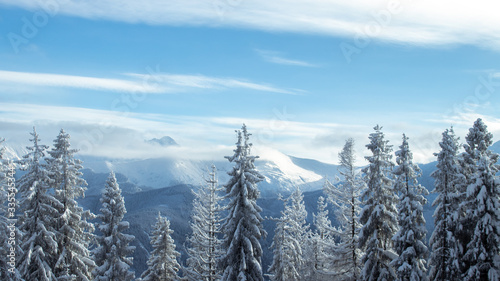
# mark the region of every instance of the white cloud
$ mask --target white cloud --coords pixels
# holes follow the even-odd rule
[[[286,58],[284,57],[278,52],[259,49],[255,51],[265,60],[272,63],[278,64],[295,66],[310,67],[319,67],[319,65],[304,61],[300,60]]]
[[[235,130],[241,128],[242,123],[246,123],[252,135],[252,141],[256,147],[267,147],[276,149],[288,154],[309,158],[314,158],[329,162],[336,162],[336,157],[330,160],[329,153],[331,147],[316,148],[310,145],[308,140],[313,136],[340,127],[338,124],[307,123],[290,120],[284,118],[280,120],[279,116],[287,116],[285,112],[278,113],[276,118],[268,119],[254,119],[186,116],[174,116],[159,114],[142,114],[80,108],[23,104],[10,104],[2,103],[0,107],[0,136],[5,136],[9,144],[18,144],[23,148],[27,143],[28,133],[35,124],[45,143],[49,143],[57,134],[62,127],[72,135],[72,142],[75,147],[81,149],[81,154],[130,158],[143,158],[164,156],[211,160],[231,154],[232,146],[236,140]],[[144,140],[169,135],[182,146],[173,148],[152,150],[150,146],[144,144]]]
[[[0,70],[0,82],[3,82],[3,87],[7,87],[7,85],[19,85],[24,88],[28,86],[57,87],[64,87],[106,91],[140,93],[164,93],[185,92],[196,88],[221,90],[234,89],[232,88],[253,90],[261,92],[265,92],[285,94],[297,94],[301,92],[300,90],[294,90],[279,88],[271,85],[246,81],[242,79],[211,77],[200,75],[163,74],[163,73],[149,75],[130,73],[125,74],[129,79],[115,79],[44,73],[16,72],[12,71]]]
[[[71,107],[35,105],[29,104],[13,104],[1,103],[0,108],[0,136],[6,137],[8,145],[18,146],[21,150],[28,142],[28,134],[32,126],[36,126],[44,143],[49,144],[56,136],[60,128],[63,128],[72,135],[72,145],[76,148],[80,149],[82,154],[107,157],[126,158],[145,158],[165,156],[210,159],[217,153],[221,151],[221,145],[208,142],[201,136],[209,134],[209,128],[198,118],[150,114],[141,114]],[[170,135],[183,146],[170,149],[154,149],[143,141],[160,136]],[[215,129],[214,134],[218,137],[222,134]]]
[[[286,114],[286,109],[277,112],[275,117],[267,119],[232,118],[196,116],[176,116],[161,114],[121,112],[69,107],[0,103],[0,137],[5,137],[9,145],[14,144],[22,148],[27,145],[28,133],[35,124],[44,143],[48,145],[62,127],[71,134],[73,146],[80,149],[82,154],[123,158],[148,158],[165,156],[192,159],[215,160],[231,154],[236,137],[235,132],[244,122],[248,127],[255,147],[271,148],[292,156],[314,159],[329,163],[337,163],[338,153],[342,148],[346,139],[352,137],[356,142],[357,162],[360,166],[366,164],[364,159],[369,153],[365,146],[368,142],[368,135],[373,132],[372,126],[355,124],[355,120],[348,124],[300,122],[295,116]],[[455,131],[462,141],[468,130],[477,118],[482,117],[497,141],[500,135],[500,119],[491,116],[477,115],[469,115],[466,121],[451,120],[419,121],[415,123],[386,122],[383,130],[395,151],[400,144],[403,131],[409,138],[415,161],[425,163],[436,160],[432,153],[439,151],[439,143],[442,131],[454,124]],[[143,140],[166,136],[172,136],[181,146],[162,149],[154,149]]]
[[[6,83],[37,86],[58,87],[62,87],[79,88],[95,90],[128,92],[151,93],[157,93],[165,91],[161,88],[141,83],[141,81],[132,81],[117,79],[102,78],[78,76],[57,74],[41,73],[19,72],[0,70],[0,81]]]
[[[160,74],[154,76],[154,79],[160,83],[168,85],[171,87],[190,88],[211,89],[226,89],[237,88],[254,90],[259,91],[294,95],[300,92],[297,90],[293,90],[278,88],[270,85],[255,83],[239,79],[229,78],[208,77],[203,75],[190,75],[168,74]],[[141,77],[145,79],[148,75],[136,74],[128,74],[132,76]]]
[[[472,126],[475,121],[479,118],[483,120],[490,130],[494,135],[497,139],[500,134],[500,118],[494,116],[482,114],[476,112],[470,111],[462,112],[453,115],[444,116],[440,119],[430,119],[426,120],[426,121],[444,125],[448,127],[453,126],[456,133],[464,136]]]
[[[382,1],[362,0],[354,1],[332,0],[280,0],[270,1],[266,0],[240,1],[213,0],[209,1],[195,0],[164,1],[160,0],[138,1],[118,1],[114,0],[86,1],[55,0],[51,1],[5,0],[2,4],[21,7],[32,10],[37,10],[56,2],[56,8],[48,11],[91,19],[101,19],[136,23],[140,22],[156,25],[193,25],[241,27],[273,31],[298,32],[351,37],[371,33],[372,37],[393,42],[437,45],[448,44],[471,44],[496,48],[500,48],[500,18],[497,13],[498,3],[492,0],[475,1],[429,0],[412,1],[408,0],[392,0]]]

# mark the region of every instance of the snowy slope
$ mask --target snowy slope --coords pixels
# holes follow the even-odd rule
[[[211,165],[215,164],[218,170],[219,181],[222,185],[228,180],[227,173],[234,166],[223,158],[218,161],[183,160],[172,158],[160,158],[139,160],[115,159],[105,159],[86,156],[88,157],[80,157],[84,162],[84,167],[95,173],[107,173],[112,170],[116,173],[126,176],[129,182],[142,190],[161,188],[180,184],[197,185],[203,184],[203,179]],[[301,187],[304,191],[316,190],[321,189],[324,181],[323,177],[327,166],[330,171],[329,177],[333,177],[337,172],[337,166],[322,163],[312,160],[293,158],[275,150],[266,150],[265,154],[255,162],[258,169],[265,178],[265,182],[258,184],[263,196],[278,193],[287,193],[297,186]],[[322,167],[319,172],[314,171],[318,166]],[[89,185],[89,189],[95,188]],[[86,177],[88,181],[93,181]]]
[[[19,147],[20,148],[16,148],[12,146],[7,145],[3,147],[4,151],[3,156],[4,159],[19,160],[20,160],[23,154],[24,156],[27,152],[27,150]]]
[[[213,161],[185,159],[166,157],[147,159],[134,159],[110,158],[82,155],[77,154],[77,158],[83,160],[84,172],[84,177],[89,184],[87,194],[99,194],[103,186],[94,183],[101,182],[112,169],[116,173],[120,184],[125,187],[123,191],[132,192],[161,188],[175,185],[184,184],[197,186],[204,183],[204,178],[213,163],[218,169],[219,183],[224,184],[228,180],[227,173],[234,166],[223,155]],[[331,179],[337,175],[337,166],[323,163],[315,160],[297,158],[286,155],[276,150],[267,148],[260,148],[257,153],[259,157],[255,163],[257,168],[266,179],[258,185],[263,197],[280,193],[286,194],[298,186],[304,191],[321,190],[326,176]],[[24,144],[8,144],[5,155],[10,158],[18,159],[27,153]],[[171,137],[165,137],[146,141],[154,143],[159,146],[164,145],[178,145]]]

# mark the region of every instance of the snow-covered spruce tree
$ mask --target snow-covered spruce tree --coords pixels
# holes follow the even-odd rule
[[[400,194],[400,200],[398,204],[398,219],[399,231],[393,236],[394,248],[399,256],[392,263],[397,272],[398,280],[405,281],[415,281],[428,280],[427,276],[426,259],[428,255],[428,251],[427,247],[424,243],[427,232],[425,225],[425,220],[423,214],[423,207],[427,202],[424,196],[428,194],[427,190],[419,184],[417,178],[421,176],[421,171],[417,164],[413,163],[413,155],[409,147],[407,135],[403,134],[403,141],[400,150],[396,151],[396,161],[397,165],[393,172],[395,179],[394,190]]]
[[[362,179],[360,174],[356,169],[355,162],[354,139],[348,139],[339,155],[339,164],[340,162],[339,172],[342,177],[340,184],[334,185],[327,181],[324,188],[324,192],[328,195],[328,199],[336,208],[336,216],[337,220],[340,224],[339,234],[340,242],[335,248],[334,268],[340,280],[359,280],[361,275],[361,261],[362,253],[358,245],[358,237],[361,226],[359,220],[359,216],[361,209],[361,196],[366,185]]]
[[[170,221],[165,217],[158,214],[158,218],[151,237],[151,244],[153,249],[147,262],[148,267],[146,271],[141,275],[142,281],[174,281],[179,280],[177,273],[180,268],[177,258],[181,254],[175,250],[175,243],[171,236],[173,232],[170,228]]]
[[[19,179],[18,184],[19,190],[22,196],[21,207],[23,214],[20,230],[23,234],[21,245],[23,253],[19,260],[20,261],[19,270],[23,279],[28,280],[53,281],[57,280],[53,270],[57,261],[58,253],[58,246],[56,238],[56,225],[59,214],[58,210],[62,208],[62,204],[48,191],[50,182],[49,173],[44,164],[40,163],[48,146],[39,144],[40,139],[34,127],[32,137],[33,146],[27,147],[29,153],[20,161],[22,169],[27,172]]]
[[[367,189],[363,195],[365,205],[361,212],[360,219],[360,223],[363,225],[359,234],[359,247],[365,250],[365,254],[362,259],[363,268],[361,280],[395,280],[397,276],[396,272],[390,263],[394,260],[397,256],[393,248],[392,238],[398,229],[396,203],[398,198],[393,189],[393,180],[389,177],[392,172],[393,164],[391,161],[392,146],[388,145],[388,141],[384,139],[384,135],[381,127],[377,125],[374,129],[374,133],[370,134],[369,139],[372,141],[366,146],[372,152],[372,156],[365,157],[369,164],[363,171],[365,175],[365,181],[367,185]]]
[[[465,177],[462,173],[458,156],[459,145],[458,140],[452,128],[444,131],[442,135],[442,140],[439,144],[441,148],[441,152],[433,154],[437,157],[437,169],[431,175],[435,180],[435,189],[432,191],[438,195],[432,205],[436,207],[433,217],[435,226],[429,243],[432,250],[429,263],[430,267],[429,279],[438,281],[461,280],[460,259],[460,254],[462,251],[458,242],[457,233],[457,218],[459,217],[457,212],[459,204],[458,197],[458,186],[462,185],[465,181]]]
[[[212,171],[209,175],[209,179],[206,180],[207,185],[199,189],[195,194],[195,198],[193,204],[193,211],[191,224],[192,234],[188,239],[189,247],[187,250],[189,257],[186,262],[187,266],[185,270],[187,279],[191,281],[215,281],[220,279],[220,270],[216,264],[221,255],[221,241],[218,237],[220,233],[220,213],[221,209],[219,205],[220,200],[218,183],[216,167],[212,165]]]
[[[93,219],[94,215],[80,207],[76,199],[83,197],[85,192],[87,183],[81,177],[82,161],[74,158],[74,155],[78,150],[70,148],[70,136],[62,128],[59,134],[55,140],[53,149],[47,152],[51,156],[46,158],[49,169],[49,175],[51,179],[51,185],[54,189],[55,197],[62,205],[58,210],[59,214],[57,225],[58,232],[56,234],[58,245],[58,259],[55,267],[54,272],[58,280],[92,280],[92,271],[95,266],[94,262],[90,257],[90,244],[93,238],[94,225],[86,220]]]
[[[270,272],[270,279],[274,281],[275,280],[287,280],[288,274],[287,269],[288,263],[287,261],[288,257],[285,252],[286,228],[286,220],[284,212],[282,212],[282,216],[277,219],[272,219],[276,221],[275,233],[271,247],[273,250],[273,261],[268,271]]]
[[[281,216],[278,220],[275,234],[272,245],[274,255],[273,262],[269,269],[271,273],[271,280],[278,281],[283,281],[287,280],[294,281],[303,280],[304,264],[303,250],[305,246],[305,242],[308,229],[306,222],[307,212],[304,205],[302,191],[298,187],[284,203],[284,211],[281,212]]]
[[[318,212],[313,215],[313,222],[315,227],[315,231],[309,231],[306,241],[306,246],[304,250],[304,268],[306,268],[302,280],[310,280],[325,281],[334,279],[335,275],[334,268],[332,264],[334,259],[334,249],[336,245],[333,235],[337,230],[331,226],[331,222],[328,216],[327,203],[322,195],[318,199]]]
[[[123,219],[126,212],[124,199],[116,179],[114,172],[111,172],[107,180],[105,188],[100,201],[102,204],[101,212],[97,217],[102,221],[98,225],[101,235],[96,237],[98,242],[98,247],[93,251],[96,264],[93,274],[96,281],[129,281],[135,278],[134,272],[128,270],[133,263],[132,254],[135,249],[134,245],[129,247],[129,243],[134,240],[135,236],[123,233],[129,227],[129,223]]]
[[[463,280],[500,280],[500,179],[496,175],[500,167],[496,164],[500,156],[488,149],[492,143],[492,134],[488,132],[487,127],[481,119],[477,119],[466,137],[467,144],[464,145],[465,151],[464,160],[471,162],[476,161],[476,168],[468,170],[474,173],[468,176],[468,184],[466,192],[465,201],[461,203],[462,207],[465,211],[465,222],[464,227],[471,225],[471,236],[467,245],[463,259],[467,267],[464,270]]]
[[[249,134],[245,125],[243,125],[241,131],[237,131],[238,136],[234,155],[226,158],[235,165],[229,173],[230,178],[227,184],[225,185],[226,197],[229,201],[227,207],[228,215],[222,225],[222,232],[224,236],[222,248],[225,253],[222,255],[220,265],[224,270],[222,278],[223,281],[245,280],[250,281],[259,281],[263,280],[263,275],[261,262],[262,250],[260,240],[266,233],[262,225],[263,217],[259,214],[262,210],[257,204],[257,198],[261,195],[256,184],[265,178],[255,169],[254,161],[259,157],[250,155],[251,142],[249,144]]]
[[[288,217],[289,218],[288,223],[287,231],[290,237],[296,241],[297,241],[297,247],[289,254],[295,253],[296,255],[293,259],[292,263],[296,269],[300,272],[305,272],[304,259],[303,252],[305,247],[309,225],[306,223],[307,213],[303,199],[303,194],[299,187],[296,187],[295,191],[291,194],[287,201],[288,202],[284,210]],[[304,279],[299,277],[297,280],[302,280]],[[293,280],[292,278],[287,280]]]
[[[17,268],[16,259],[19,263],[19,257],[22,252],[19,243],[21,236],[17,224],[17,219],[15,219],[15,212],[18,208],[16,197],[17,190],[15,186],[15,178],[14,180],[15,166],[13,161],[4,157],[5,148],[1,146],[0,151],[0,280],[21,280],[20,274]],[[0,141],[0,146],[4,141],[3,137]],[[10,236],[12,232],[15,236]]]

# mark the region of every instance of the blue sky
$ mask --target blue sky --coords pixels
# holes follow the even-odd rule
[[[338,152],[347,137],[356,138],[360,158],[366,154],[367,137],[377,123],[382,125],[393,145],[398,146],[403,132],[409,136],[417,161],[431,161],[442,131],[452,124],[462,138],[475,119],[482,117],[498,141],[500,134],[499,98],[500,84],[500,21],[493,11],[493,2],[478,4],[444,1],[438,5],[430,1],[355,1],[351,3],[340,1],[247,1],[243,0],[185,1],[101,1],[97,2],[52,0],[41,1],[7,0],[0,3],[0,133],[13,143],[20,143],[31,126],[36,125],[47,141],[53,139],[61,126],[65,127],[84,154],[116,154],[119,146],[124,157],[155,157],[141,140],[169,135],[180,143],[184,150],[170,153],[209,158],[227,153],[234,141],[234,131],[245,121],[254,135],[256,146],[270,147],[291,155],[335,163]],[[453,2],[453,11],[447,8]]]

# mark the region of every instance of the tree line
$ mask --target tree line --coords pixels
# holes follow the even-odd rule
[[[366,146],[372,155],[365,157],[369,165],[361,169],[356,164],[353,139],[348,139],[339,155],[339,177],[335,182],[325,181],[324,196],[318,199],[318,212],[313,215],[313,228],[306,221],[307,213],[299,186],[286,198],[280,197],[285,207],[278,218],[263,218],[257,200],[260,195],[257,184],[265,179],[255,167],[256,156],[251,154],[250,134],[245,125],[238,131],[234,155],[226,157],[233,165],[228,182],[219,186],[215,165],[208,175],[205,185],[196,190],[191,219],[191,233],[187,240],[187,259],[185,265],[180,265],[168,218],[159,215],[150,238],[153,249],[147,262],[148,268],[137,280],[225,280],[318,280],[500,280],[500,185],[498,155],[490,150],[493,137],[482,120],[477,119],[465,138],[462,146],[451,127],[443,132],[435,171],[430,175],[435,179],[434,230],[428,243],[423,210],[428,190],[417,182],[422,173],[413,159],[407,136],[403,134],[400,148],[394,153],[380,126],[375,127]],[[128,244],[135,238],[125,233],[130,225],[123,219],[126,212],[124,199],[113,172],[109,176],[100,200],[102,206],[97,216],[79,206],[77,200],[85,195],[86,183],[81,176],[82,162],[74,157],[77,150],[70,148],[70,135],[61,129],[51,149],[42,144],[34,128],[28,153],[19,161],[4,159],[4,150],[0,150],[0,213],[0,279],[8,280],[135,280],[135,273],[131,271],[133,247]],[[264,219],[275,220],[276,226],[272,245],[273,261],[265,275],[261,260],[263,252],[260,242],[267,234],[262,225]],[[331,226],[328,204],[332,206],[338,226]],[[14,185],[15,165],[24,172]],[[20,196],[19,202],[10,198],[18,192]],[[17,222],[12,210],[20,214]],[[95,227],[99,228],[99,234],[94,233]]]

